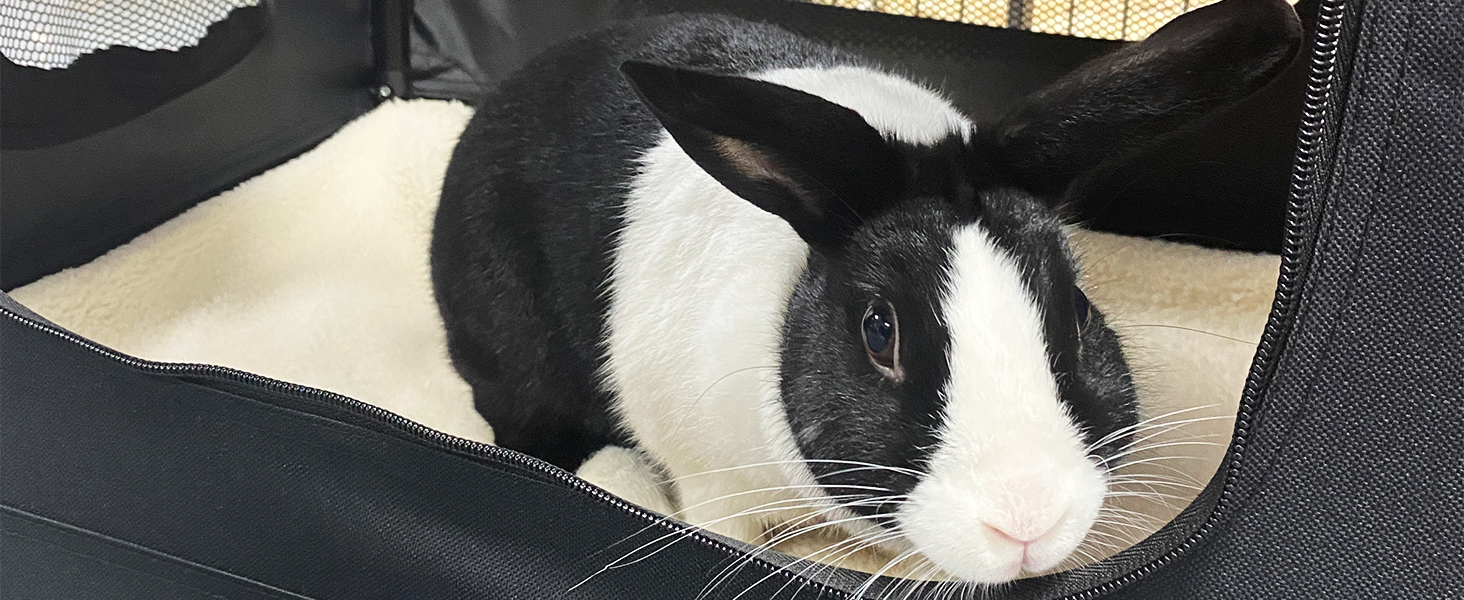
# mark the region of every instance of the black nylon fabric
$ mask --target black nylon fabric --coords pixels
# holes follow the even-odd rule
[[[531,5],[505,0],[480,0],[473,2],[417,1],[413,45],[414,91],[428,97],[453,98],[475,103],[490,89],[539,53],[557,43],[623,18],[668,13],[720,13],[779,25],[797,33],[876,58],[906,74],[942,88],[966,113],[979,117],[999,117],[1022,96],[1050,82],[1085,61],[1120,46],[1118,42],[1047,35],[827,7],[789,0],[542,0]]]
[[[4,150],[40,148],[75,140],[138,117],[218,76],[247,55],[262,37],[269,24],[266,6],[238,7],[229,17],[211,25],[197,45],[173,51],[148,51],[122,46],[85,54],[65,68],[46,70],[17,64],[0,56],[0,80],[5,81],[6,93],[0,96],[0,126],[5,133],[0,143]]]
[[[0,289],[10,290],[57,271],[86,263],[173,217],[184,210],[306,150],[376,104],[367,2],[360,0],[265,2],[262,6],[236,11],[209,30],[226,36],[173,54],[116,47],[84,56],[72,68],[45,72],[6,63],[0,71],[5,92],[3,137],[8,140],[0,151]],[[165,77],[167,84],[147,85]]]

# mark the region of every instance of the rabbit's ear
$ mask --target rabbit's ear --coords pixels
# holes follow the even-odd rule
[[[727,189],[757,206],[784,219],[808,243],[819,246],[839,246],[861,222],[891,200],[902,186],[904,175],[902,154],[856,112],[805,92],[758,80],[633,61],[622,64],[621,72],[686,154]]]
[[[1024,188],[1057,202],[1077,187],[1072,184],[1105,163],[1125,158],[1158,136],[1179,129],[1211,111],[1234,103],[1266,85],[1290,62],[1301,42],[1301,28],[1294,10],[1283,0],[1226,0],[1177,17],[1145,40],[1084,65],[1026,100],[1000,122],[994,131],[998,161]]]

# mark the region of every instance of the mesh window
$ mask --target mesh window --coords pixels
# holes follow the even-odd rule
[[[1082,37],[1119,40],[1141,40],[1176,16],[1219,0],[806,0],[812,3],[901,15]],[[1294,5],[1297,0],[1287,0]]]
[[[67,67],[81,55],[115,46],[125,46],[146,50],[175,50],[197,44],[211,24],[224,19],[234,8],[259,5],[259,0],[59,0],[31,1],[5,0],[0,6],[0,53],[18,65],[50,69]]]

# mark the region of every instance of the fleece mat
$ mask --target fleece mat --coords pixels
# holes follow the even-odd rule
[[[429,280],[428,252],[432,221],[443,176],[455,142],[472,111],[456,101],[389,101],[348,125],[309,152],[209,200],[86,265],[56,273],[12,292],[14,298],[52,321],[118,351],[153,360],[223,365],[351,396],[452,435],[492,444],[492,429],[473,408],[471,391],[451,367]],[[1084,289],[1123,338],[1139,389],[1143,418],[1152,420],[1127,471],[1134,483],[1109,501],[1126,516],[1123,522],[1104,524],[1089,540],[1082,560],[1104,557],[1143,538],[1178,513],[1214,473],[1225,450],[1242,387],[1274,294],[1279,264],[1277,256],[1218,251],[1157,240],[1123,237],[1073,228],[1074,244],[1085,262]],[[609,448],[587,461],[578,474],[615,494],[664,514],[677,510],[650,462],[635,452]],[[828,540],[799,539],[778,548],[802,556],[827,546]],[[883,566],[884,558],[868,553],[845,558],[842,566],[870,570]]]

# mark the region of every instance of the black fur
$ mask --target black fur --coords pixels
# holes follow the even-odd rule
[[[920,470],[935,440],[948,341],[939,307],[954,229],[977,222],[1019,262],[1030,294],[1043,310],[1052,366],[1063,396],[1091,442],[1136,420],[1135,398],[1117,338],[1096,311],[1080,333],[1072,306],[1077,273],[1054,209],[1066,189],[1111,157],[1264,85],[1295,43],[1286,27],[1259,27],[1256,34],[1231,35],[1265,13],[1282,22],[1290,10],[1281,0],[1225,0],[1231,8],[1197,10],[1142,43],[1056,84],[996,126],[979,125],[971,143],[954,137],[929,147],[871,140],[859,126],[789,130],[776,125],[822,114],[815,124],[840,123],[849,117],[814,96],[727,75],[777,68],[860,64],[860,60],[771,27],[715,17],[665,17],[625,23],[553,49],[483,101],[463,136],[448,170],[432,248],[433,277],[454,363],[474,389],[477,407],[494,427],[499,443],[571,469],[605,443],[629,444],[608,409],[610,400],[596,382],[603,355],[606,280],[620,214],[637,157],[655,144],[663,123],[691,157],[740,196],[787,220],[812,247],[808,265],[785,309],[781,388],[790,425],[805,458],[865,461]],[[897,384],[873,369],[859,338],[864,310],[876,298],[890,302],[897,311],[905,379]],[[824,483],[874,485],[907,492],[916,481],[884,471],[853,471],[813,462],[810,466]],[[761,179],[728,166],[717,145],[729,138],[755,153]],[[848,154],[833,162],[809,152],[836,146]],[[618,70],[627,60],[626,74],[637,82],[644,104]]]
[[[1178,17],[1144,40],[1084,65],[1024,101],[996,125],[995,143],[1004,168],[1016,184],[1053,201],[1078,197],[1091,176],[1113,166],[1162,135],[1173,132],[1207,114],[1238,101],[1264,86],[1285,68],[1301,43],[1301,25],[1293,10],[1278,0],[1225,0]]]

